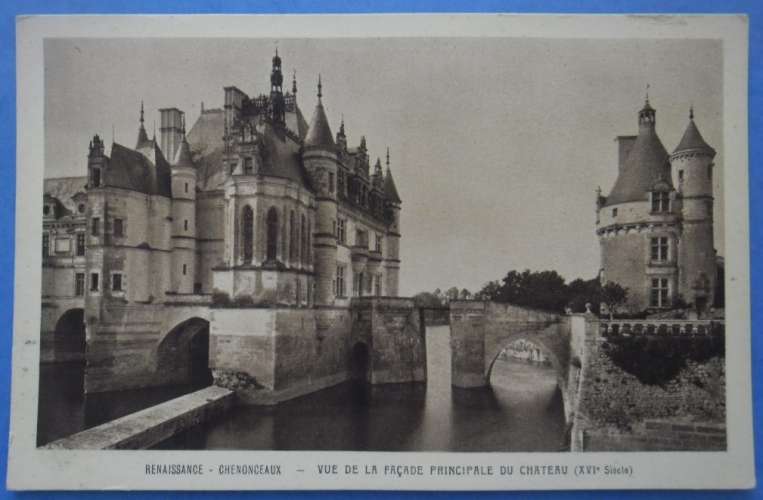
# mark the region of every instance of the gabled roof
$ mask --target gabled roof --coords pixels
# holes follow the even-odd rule
[[[694,120],[691,118],[681,140],[673,153],[674,154],[681,152],[692,151],[702,152],[714,156],[716,151],[706,143],[695,124]]]
[[[606,205],[611,205],[633,201],[640,201],[648,199],[648,194],[654,186],[662,181],[669,189],[673,188],[667,151],[662,144],[653,127],[639,129],[641,130],[634,143],[611,191],[606,200]]]
[[[397,191],[391,172],[391,171],[388,167],[386,173],[384,180],[384,184],[383,188],[386,197],[391,201],[398,204],[402,202]]]
[[[312,117],[305,140],[305,146],[310,147],[333,149],[335,148],[335,144],[331,130],[321,101],[319,100]]]

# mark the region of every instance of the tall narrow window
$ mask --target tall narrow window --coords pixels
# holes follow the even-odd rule
[[[242,236],[243,258],[245,263],[251,263],[253,255],[253,209],[248,205],[246,205],[243,210],[242,219]]]
[[[188,193],[189,189],[189,184],[186,182],[184,185],[184,192],[187,193]]]
[[[345,275],[345,266],[337,266],[336,272],[337,278],[336,277],[335,295],[338,297],[344,297],[346,292]]]
[[[306,262],[308,265],[311,263],[312,247],[312,239],[311,224],[309,218],[307,223],[306,246]]]
[[[307,234],[306,222],[304,214],[301,217],[301,261],[304,265],[307,261],[307,239],[306,232]]]
[[[267,226],[266,235],[267,233],[266,258],[267,261],[273,261],[277,260],[278,238],[278,234],[279,230],[278,225],[278,215],[276,207],[271,207],[267,214],[266,226]]]
[[[375,295],[377,296],[381,296],[382,294],[382,276],[381,274],[377,274],[375,280]]]
[[[115,237],[122,237],[123,235],[123,220],[120,218],[115,218],[113,221],[113,233]]]
[[[120,273],[113,273],[112,276],[112,291],[122,291],[122,274]]]
[[[184,221],[184,231],[188,231],[189,226],[188,221],[186,218]]]
[[[669,247],[668,238],[666,237],[655,237],[651,239],[651,260],[658,262],[664,262],[668,260]]]
[[[92,179],[93,187],[99,187],[101,183],[101,172],[99,168],[94,168],[92,171]]]
[[[92,236],[98,236],[100,231],[100,219],[96,217],[93,217],[91,221],[91,232]]]
[[[654,307],[667,307],[669,294],[668,279],[666,278],[653,278],[651,281],[650,306]]]
[[[713,174],[713,164],[711,164],[707,166],[707,176],[708,180],[712,180]]]
[[[93,291],[98,291],[99,289],[99,274],[97,273],[91,273],[90,284],[90,290]]]
[[[338,242],[344,244],[346,241],[346,220],[340,217],[337,221],[337,236]]]
[[[253,165],[253,159],[250,157],[246,157],[244,160],[244,174],[247,175],[252,175],[254,170]]]
[[[292,262],[296,261],[297,255],[297,250],[296,231],[297,231],[294,211],[293,210],[290,212],[289,233],[289,257]]]
[[[335,173],[329,172],[328,176],[329,182],[329,192],[333,194],[335,189],[334,188],[334,174]]]
[[[670,204],[669,193],[664,191],[657,191],[652,193],[652,212],[658,213],[669,212],[670,210]]]
[[[79,256],[84,256],[85,254],[85,234],[83,233],[77,233],[76,238],[76,255]]]
[[[375,251],[380,253],[382,249],[381,247],[382,243],[382,235],[378,233],[376,233],[375,238]]]
[[[182,274],[185,275],[187,274],[187,264],[184,263],[182,267]]]
[[[49,235],[47,234],[43,234],[42,239],[42,256],[44,257],[48,257],[49,255],[50,243]]]
[[[75,273],[75,296],[84,296],[85,288],[85,273]]]

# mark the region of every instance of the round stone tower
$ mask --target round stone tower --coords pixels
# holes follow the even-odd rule
[[[175,156],[171,166],[172,186],[172,254],[173,258],[172,279],[172,289],[178,293],[191,293],[195,292],[196,259],[196,170],[193,164],[189,145],[186,139],[185,130],[185,121],[183,117],[182,128],[182,137]]]
[[[695,123],[692,109],[690,113],[689,122],[680,142],[670,157],[673,168],[677,172],[679,197],[681,201],[682,235],[679,251],[679,283],[686,301],[694,306],[700,313],[713,303],[716,273],[716,256],[714,248],[713,219],[713,161],[716,151],[704,141]]]
[[[400,224],[401,201],[390,168],[388,152],[387,159],[387,167],[383,185],[386,202],[386,209],[390,222],[386,235],[387,245],[387,249],[384,259],[384,265],[386,276],[384,295],[389,296],[397,296],[399,292],[399,282],[400,260],[399,250],[401,237]]]
[[[336,277],[337,255],[337,242],[333,227],[337,219],[337,195],[336,184],[338,165],[336,147],[322,103],[322,85],[319,75],[318,84],[318,101],[304,141],[302,159],[316,193],[316,226],[314,232],[314,265],[315,283],[314,304],[319,305],[332,305],[335,299],[334,284]]]
[[[600,239],[601,261],[600,275],[602,282],[614,282],[628,289],[628,300],[624,309],[633,312],[671,307],[677,291],[677,251],[680,229],[675,190],[672,183],[669,157],[656,132],[656,111],[651,107],[647,96],[645,104],[638,114],[639,131],[637,136],[618,136],[619,149],[618,176],[609,196],[597,195],[597,233]]]

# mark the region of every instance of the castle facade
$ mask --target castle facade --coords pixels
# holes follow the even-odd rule
[[[102,138],[94,135],[88,151],[87,176],[45,180],[43,240],[44,296],[83,301],[90,317],[97,316],[102,301],[133,303],[160,303],[171,295],[215,294],[215,300],[254,305],[288,305],[300,307],[348,304],[351,296],[394,296],[398,295],[400,199],[390,170],[388,150],[385,173],[379,159],[372,165],[364,136],[357,147],[348,146],[343,122],[333,136],[322,102],[322,88],[318,82],[318,100],[309,126],[298,107],[296,79],[290,92],[284,92],[281,57],[273,57],[269,93],[251,98],[237,87],[225,87],[223,109],[204,109],[186,135],[184,112],[175,108],[161,109],[159,138],[147,138],[142,106],[137,140],[134,148],[113,143],[107,156]]]
[[[713,162],[716,152],[702,137],[694,120],[693,109],[689,115],[689,121],[682,138],[671,154],[667,152],[656,132],[656,110],[650,105],[647,97],[644,107],[638,112],[638,135],[617,137],[619,155],[617,180],[607,197],[597,193],[596,232],[599,238],[601,254],[601,283],[614,282],[629,290],[626,308],[629,312],[656,311],[690,306],[700,314],[706,313],[719,298],[719,259],[714,248],[713,205]]]

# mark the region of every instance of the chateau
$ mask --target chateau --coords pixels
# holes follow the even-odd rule
[[[224,107],[204,110],[187,133],[185,112],[175,108],[160,109],[159,137],[147,137],[142,103],[135,147],[113,143],[108,153],[103,140],[96,134],[89,143],[86,177],[46,179],[44,187],[42,360],[81,359],[83,350],[72,344],[72,330],[86,330],[89,388],[98,386],[92,373],[125,370],[130,373],[128,385],[151,385],[157,369],[175,364],[188,339],[170,347],[165,362],[155,345],[172,325],[170,308],[194,307],[194,313],[206,322],[213,320],[209,308],[349,308],[353,296],[395,297],[398,293],[401,201],[391,174],[389,148],[386,153],[386,172],[379,158],[373,163],[364,136],[358,146],[349,146],[343,120],[334,136],[322,102],[322,83],[318,76],[317,101],[309,126],[298,105],[296,76],[288,92],[283,87],[282,61],[277,52],[272,60],[269,93],[251,97],[237,87],[224,87]],[[135,352],[140,343],[147,343],[146,352]]]
[[[701,315],[706,313],[721,293],[715,289],[723,284],[717,277],[721,271],[714,246],[713,225],[713,161],[716,151],[706,143],[695,124],[693,109],[689,112],[689,121],[682,138],[672,153],[668,153],[656,133],[656,110],[650,105],[648,97],[638,116],[638,136],[617,136],[619,156],[617,180],[608,196],[597,193],[596,225],[601,247],[601,282],[615,282],[628,289],[628,301],[625,308],[630,312],[657,311],[683,304],[689,305]]]

